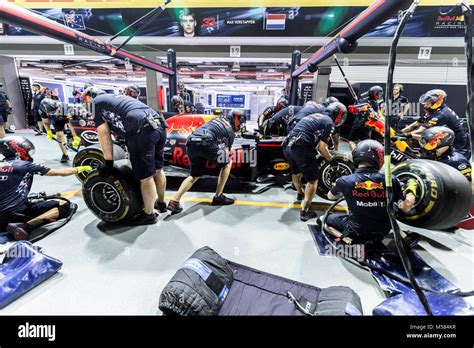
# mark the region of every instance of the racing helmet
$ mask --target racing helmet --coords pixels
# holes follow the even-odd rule
[[[175,109],[179,109],[180,107],[184,106],[184,101],[182,97],[178,95],[176,95],[171,98],[171,102]]]
[[[447,94],[444,90],[438,89],[434,89],[427,92],[421,96],[419,102],[424,105],[424,110],[429,113],[433,112],[437,110],[446,104]]]
[[[55,114],[57,110],[61,107],[61,103],[57,100],[53,98],[53,95],[51,99],[44,99],[41,104],[40,109],[48,115],[50,115]]]
[[[279,111],[289,106],[289,102],[284,96],[280,97],[278,101],[276,106],[278,111]]]
[[[217,116],[219,117],[223,115],[223,113],[222,109],[214,109],[213,111],[213,115]]]
[[[328,116],[330,116],[334,123],[335,127],[338,127],[342,125],[345,121],[347,117],[347,109],[345,105],[339,102],[334,102],[327,106],[325,112]]]
[[[137,97],[140,96],[140,88],[135,84],[131,84],[133,85],[129,85],[125,88],[124,93],[127,97],[128,96],[135,98],[139,98]]]
[[[429,151],[433,151],[440,148],[447,146],[452,146],[454,142],[455,136],[454,132],[450,128],[442,126],[437,126],[430,128],[426,129],[421,136],[420,143],[425,150]]]
[[[31,141],[24,137],[20,136],[11,136],[0,139],[0,152],[6,159],[10,158],[14,158],[32,162],[33,160],[32,156],[33,156],[35,151],[35,147]]]
[[[339,99],[335,97],[331,96],[330,96],[326,98],[322,103],[323,106],[327,107],[331,104],[334,103],[339,102]]]
[[[82,93],[82,99],[83,103],[87,106],[89,106],[92,99],[93,99],[99,95],[106,94],[106,92],[101,89],[98,88],[93,86],[88,86]]]
[[[83,99],[85,99],[85,97],[89,97],[93,99],[99,95],[105,94],[107,93],[103,90],[93,86],[90,86],[85,89],[82,94]]]
[[[225,117],[227,120],[231,125],[235,131],[238,131],[244,128],[246,123],[246,117],[242,110],[238,109],[234,109]]]
[[[382,144],[374,140],[369,139],[359,142],[353,152],[353,158],[354,164],[358,167],[360,163],[364,162],[373,165],[376,169],[381,169],[384,163],[384,148]]]
[[[377,85],[371,87],[368,92],[369,98],[376,101],[382,100],[384,95],[384,91],[382,87]]]

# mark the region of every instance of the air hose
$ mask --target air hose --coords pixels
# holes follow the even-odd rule
[[[394,195],[392,181],[391,162],[390,131],[390,127],[385,127],[384,138],[385,172],[385,176],[387,199],[387,211],[394,234],[395,244],[411,286],[415,291],[427,314],[431,316],[432,311],[424,293],[419,286],[414,275],[412,266],[406,250],[402,240],[400,229],[395,217],[394,206]],[[390,51],[389,58],[388,77],[386,87],[386,94],[388,97],[388,103],[386,119],[386,125],[391,124],[393,95],[393,79],[397,55],[397,48],[399,40],[406,24],[413,14],[419,4],[419,0],[415,0],[409,8],[403,15],[394,35]]]

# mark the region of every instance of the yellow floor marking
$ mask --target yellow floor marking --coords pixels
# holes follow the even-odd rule
[[[62,191],[61,196],[65,198],[70,198],[74,196],[82,196],[82,191],[80,190],[76,190],[78,191],[71,191],[63,192]]]
[[[283,203],[264,202],[252,201],[248,201],[236,200],[234,204],[239,205],[250,206],[263,207],[280,208],[297,209],[301,209],[301,204]],[[186,197],[182,197],[181,201],[189,202],[206,203],[212,203],[212,198]],[[67,192],[62,192],[62,196],[66,198],[70,198],[74,196],[81,196],[83,191],[65,191]],[[311,207],[316,210],[325,210],[329,207],[329,203],[313,203]],[[333,210],[339,212],[347,212],[346,208],[342,206],[338,206]],[[165,199],[168,200],[172,199],[172,196],[165,196]]]

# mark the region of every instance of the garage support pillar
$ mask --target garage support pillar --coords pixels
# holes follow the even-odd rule
[[[4,56],[0,56],[0,80],[3,84],[4,88],[3,89],[7,94],[12,105],[13,117],[13,121],[14,125],[18,128],[26,128],[27,126],[26,112],[20,85],[19,77],[17,68],[16,63],[14,58]]]
[[[330,76],[332,69],[331,67],[320,67],[314,75],[313,84],[313,91],[312,100],[317,102],[321,102],[328,96],[330,85]]]
[[[177,66],[176,53],[174,49],[170,49],[167,51],[167,55],[168,67],[169,68],[175,72],[175,74],[171,76],[169,76],[169,94],[168,107],[168,111],[171,112],[175,111],[174,109],[174,105],[172,105],[171,100],[172,97],[178,94],[177,89]]]
[[[299,81],[299,77],[291,77],[290,87],[289,98],[289,104],[292,105],[298,105],[298,93]],[[292,60],[291,65],[290,76],[292,76],[293,72],[300,66],[301,62],[301,52],[297,50],[295,50],[292,55]]]
[[[150,69],[146,69],[146,78],[147,100],[147,105],[156,111],[160,111],[160,106],[158,100],[158,87],[163,85],[162,78],[162,74],[154,71]],[[160,63],[159,59],[152,55],[146,57],[146,58],[155,62]]]

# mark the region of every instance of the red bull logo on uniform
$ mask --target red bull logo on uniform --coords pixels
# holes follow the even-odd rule
[[[384,186],[383,183],[377,183],[370,181],[364,181],[366,182],[357,183],[356,181],[355,185],[355,189],[362,189],[367,190],[369,191],[378,189],[383,190],[384,190]]]

